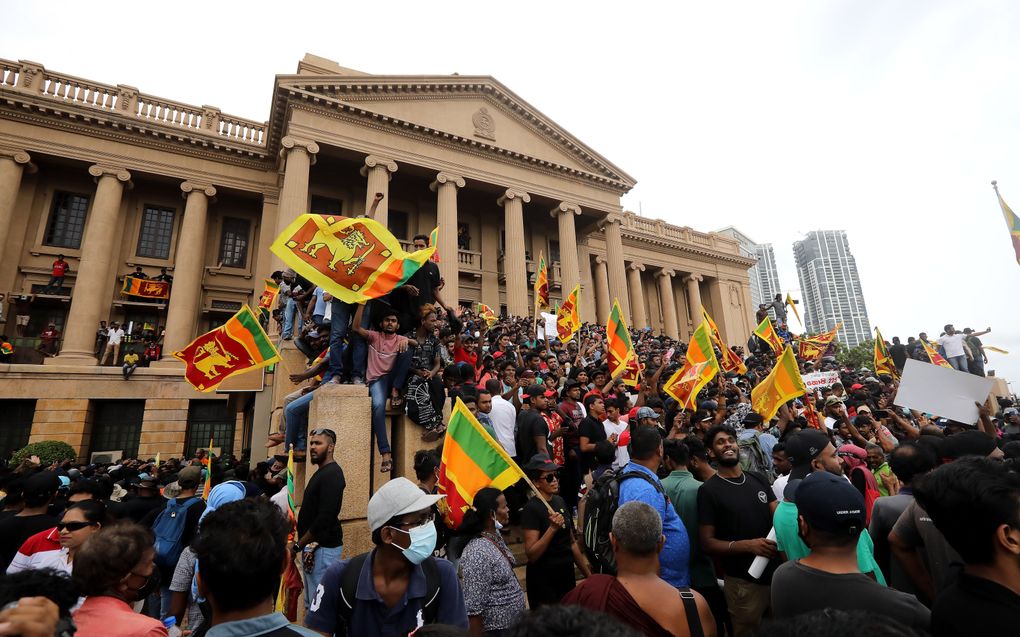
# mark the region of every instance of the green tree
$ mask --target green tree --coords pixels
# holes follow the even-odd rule
[[[874,356],[874,342],[869,338],[868,340],[855,347],[848,349],[840,343],[836,355],[838,363],[854,368],[869,367],[870,369]]]

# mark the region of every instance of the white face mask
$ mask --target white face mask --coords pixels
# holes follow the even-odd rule
[[[504,527],[503,526],[494,515],[493,517],[495,528],[498,532],[500,530]]]

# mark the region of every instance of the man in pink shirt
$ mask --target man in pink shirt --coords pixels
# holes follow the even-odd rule
[[[353,321],[353,329],[368,344],[366,381],[368,385],[372,403],[372,427],[382,459],[381,473],[390,473],[392,469],[391,449],[387,438],[385,416],[386,402],[393,390],[394,367],[399,353],[405,352],[409,346],[417,347],[417,341],[397,334],[399,323],[397,311],[390,307],[379,309],[373,308],[374,319],[379,331],[371,330],[360,327],[365,305],[359,305]]]

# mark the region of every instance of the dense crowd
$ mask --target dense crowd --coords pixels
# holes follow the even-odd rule
[[[430,262],[387,298],[362,306],[344,304],[289,271],[274,274],[281,283],[281,335],[308,356],[308,369],[290,376],[297,387],[285,400],[281,427],[265,444],[277,455],[165,460],[122,459],[116,466],[25,462],[2,470],[0,566],[6,569],[0,605],[0,635],[47,636],[75,624],[78,637],[176,635],[183,628],[195,635],[453,635],[948,635],[1011,634],[1020,618],[1020,416],[1012,398],[979,404],[976,422],[958,422],[896,406],[897,377],[842,365],[831,355],[798,362],[802,372],[837,371],[841,381],[789,401],[768,421],[751,408],[751,392],[769,373],[777,357],[757,338],[735,348],[748,371],[720,373],[685,407],[663,391],[663,385],[683,363],[687,345],[638,326],[630,334],[643,370],[635,387],[608,370],[605,327],[586,323],[564,343],[530,318],[494,317],[445,301],[439,267]],[[371,426],[384,474],[393,470],[385,418],[400,411],[421,427],[427,448],[415,456],[414,475],[394,476],[371,497],[366,510],[373,551],[342,557],[345,471],[333,457],[347,430]],[[446,410],[460,400],[529,478],[506,490],[482,489],[455,530],[444,522],[439,484]],[[309,406],[324,383],[366,384],[372,403],[371,422],[345,421],[308,431]],[[898,370],[908,357],[931,361],[921,342],[940,352],[957,369],[983,374],[980,333],[959,334],[949,325],[939,341],[929,343],[925,334],[889,349]],[[284,448],[317,466],[306,488],[291,539]],[[778,305],[772,308],[781,338],[793,340]],[[294,599],[303,588],[303,625],[295,625]],[[207,477],[212,491],[200,497]]]

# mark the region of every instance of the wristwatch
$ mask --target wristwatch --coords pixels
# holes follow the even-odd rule
[[[296,552],[301,552],[302,548],[298,542],[294,542],[290,547],[293,552],[298,553]]]

